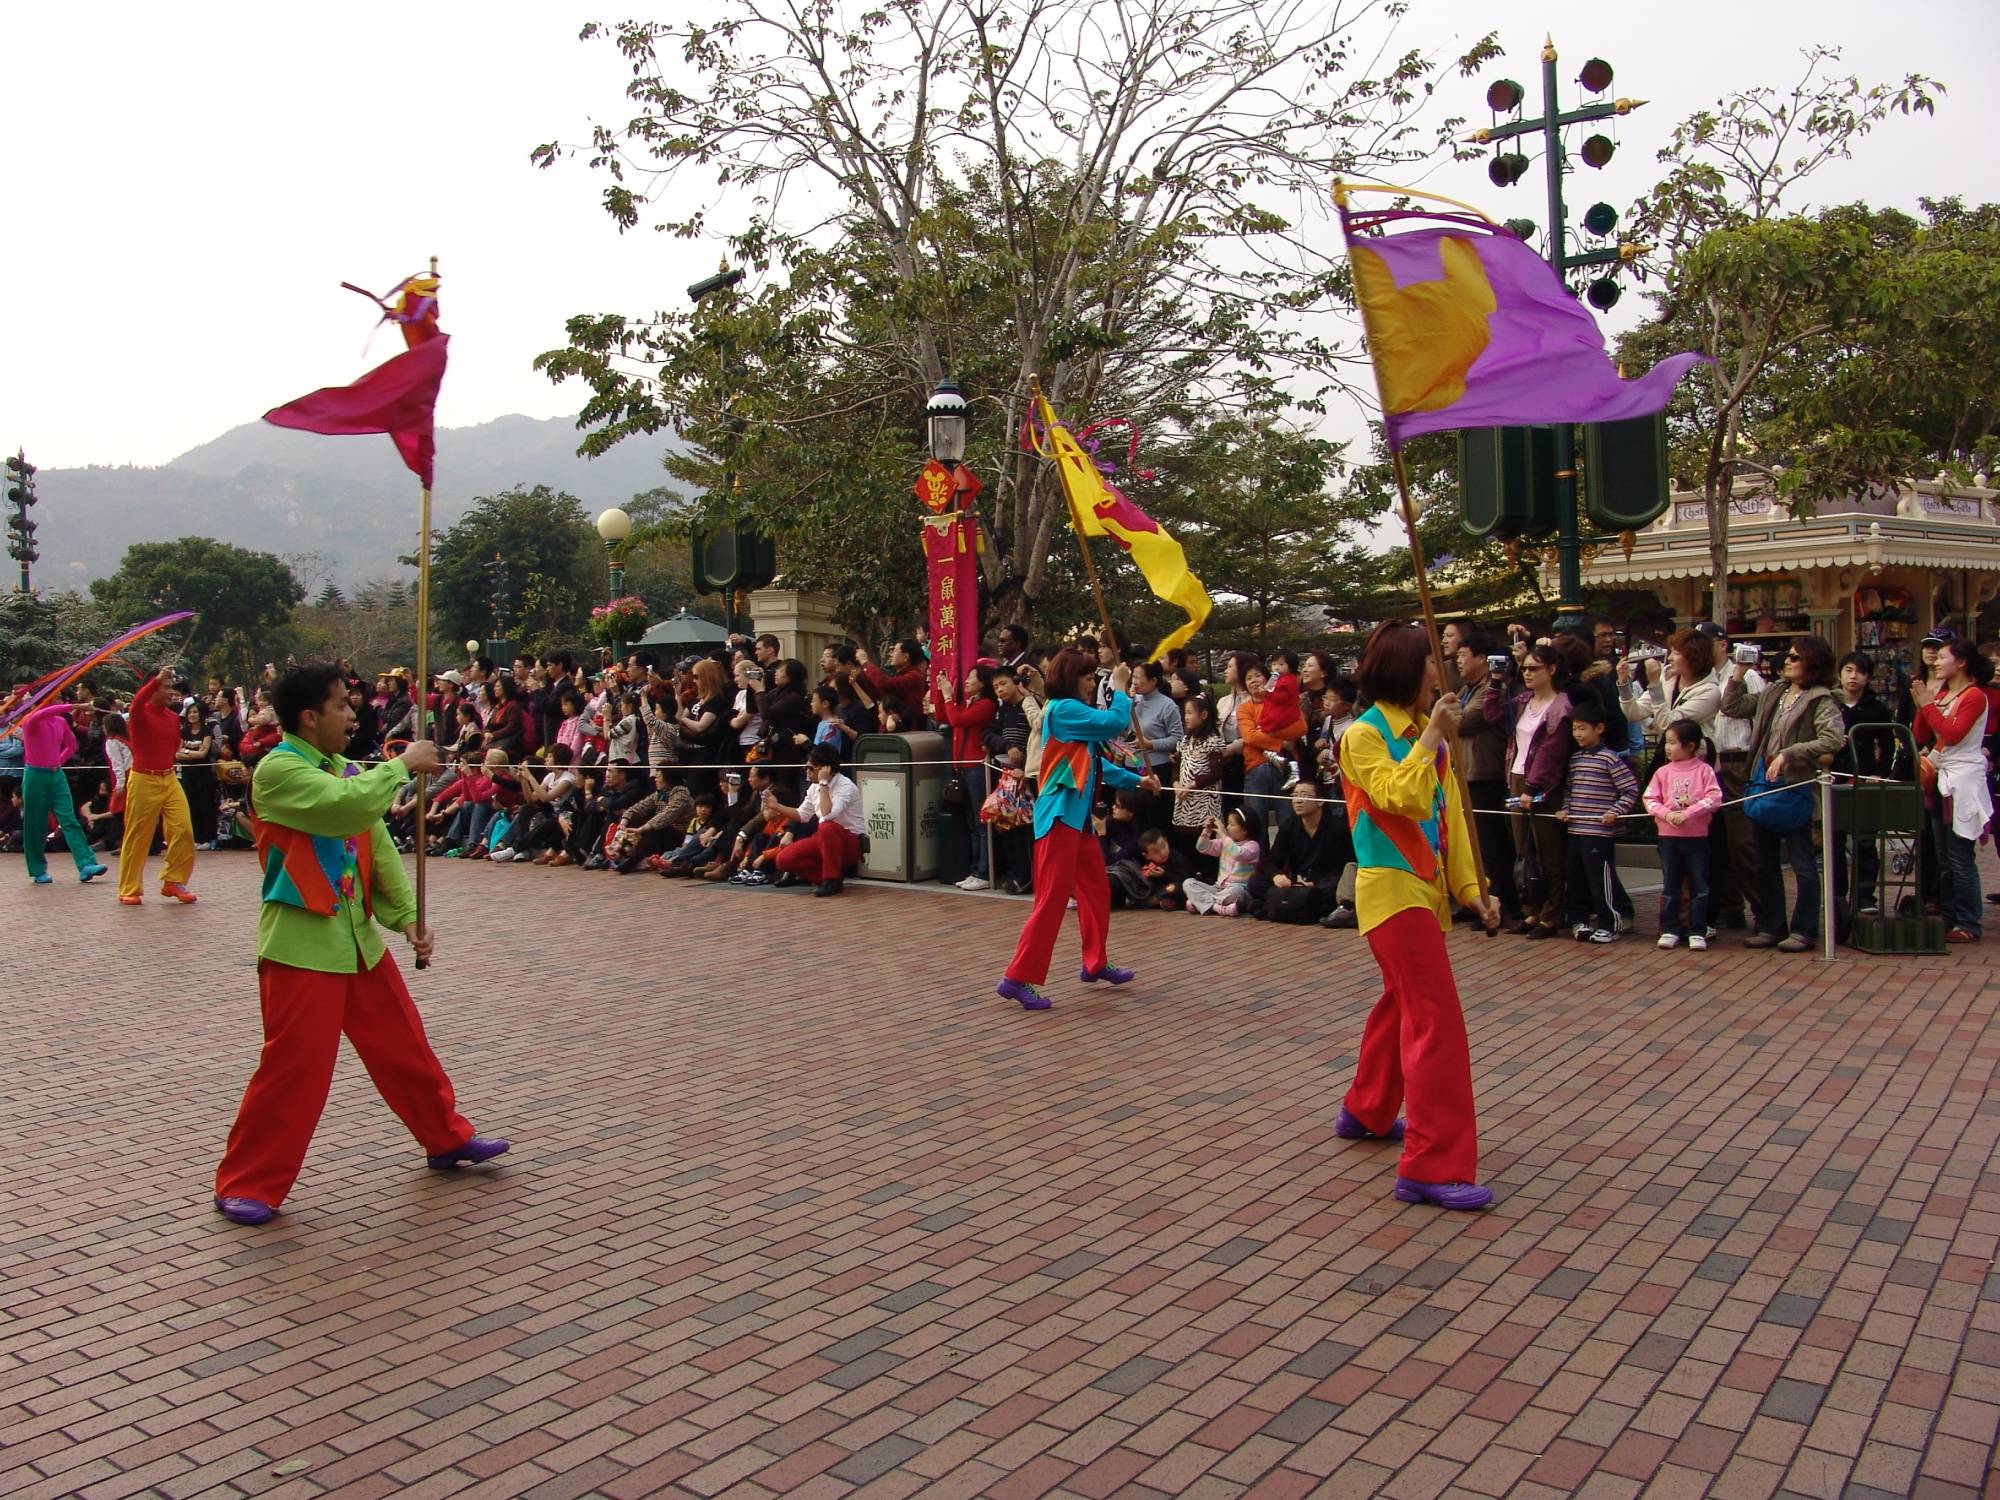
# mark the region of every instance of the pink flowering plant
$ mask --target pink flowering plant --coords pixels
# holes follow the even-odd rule
[[[591,612],[590,627],[593,637],[600,643],[606,645],[632,641],[643,635],[651,622],[650,611],[644,600],[635,595],[627,595],[594,607]]]

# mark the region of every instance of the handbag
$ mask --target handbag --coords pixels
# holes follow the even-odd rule
[[[1532,839],[1526,841],[1515,862],[1515,878],[1519,899],[1525,908],[1539,907],[1547,898],[1547,883]]]
[[[1790,833],[1804,829],[1810,824],[1813,812],[1812,783],[1789,784],[1768,779],[1766,763],[1760,761],[1747,779],[1744,811],[1749,819],[1774,833]]]
[[[1302,925],[1316,921],[1321,914],[1320,893],[1313,884],[1297,882],[1287,887],[1272,886],[1264,895],[1262,913],[1266,920],[1281,924]]]

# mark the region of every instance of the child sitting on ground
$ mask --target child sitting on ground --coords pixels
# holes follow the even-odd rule
[[[732,883],[751,885],[770,884],[776,874],[775,857],[777,850],[793,841],[792,821],[780,808],[786,805],[775,786],[767,791],[767,808],[738,836],[741,849],[737,868],[730,878]]]
[[[1662,879],[1659,949],[1672,949],[1684,939],[1691,950],[1704,952],[1708,945],[1710,822],[1723,803],[1723,793],[1714,770],[1700,757],[1702,735],[1699,723],[1681,718],[1668,725],[1663,741],[1667,759],[1652,776],[1643,801],[1657,823]],[[1681,921],[1681,892],[1684,883],[1687,891],[1686,924]]]
[[[704,791],[693,797],[694,813],[686,833],[678,845],[666,854],[653,856],[646,863],[664,877],[688,876],[697,865],[708,861],[719,833],[717,818],[718,798],[714,792]]]
[[[1199,852],[1219,858],[1218,879],[1213,883],[1190,878],[1183,882],[1187,910],[1198,913],[1213,913],[1227,917],[1237,916],[1250,894],[1250,885],[1260,863],[1261,850],[1241,809],[1231,808],[1223,825],[1209,818],[1196,845]]]
[[[1156,907],[1161,910],[1180,910],[1185,903],[1183,885],[1192,873],[1192,867],[1186,856],[1174,849],[1167,835],[1157,828],[1149,828],[1140,835],[1135,856],[1109,868],[1113,907]]]

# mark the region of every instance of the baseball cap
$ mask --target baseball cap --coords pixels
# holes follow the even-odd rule
[[[1957,633],[1953,628],[1945,626],[1939,626],[1934,628],[1923,637],[1920,645],[1939,645],[1957,640]]]
[[[1728,641],[1727,630],[1712,621],[1700,621],[1694,625],[1693,630],[1717,640]]]

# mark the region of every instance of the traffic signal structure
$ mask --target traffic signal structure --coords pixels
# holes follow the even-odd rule
[[[1464,525],[1476,535],[1511,538],[1556,533],[1558,547],[1560,608],[1567,617],[1581,611],[1581,550],[1576,433],[1568,426],[1490,429],[1460,433],[1459,472]],[[1622,117],[1647,102],[1628,98],[1600,99],[1566,112],[1559,110],[1556,48],[1550,38],[1541,51],[1543,98],[1540,116],[1521,116],[1527,90],[1513,79],[1500,79],[1488,87],[1487,104],[1494,114],[1514,116],[1473,133],[1470,141],[1496,146],[1487,171],[1495,187],[1512,187],[1525,176],[1530,160],[1517,146],[1540,134],[1547,192],[1546,258],[1567,286],[1571,270],[1605,267],[1582,291],[1590,305],[1602,313],[1616,305],[1622,292],[1614,271],[1639,255],[1644,247],[1617,240],[1618,213],[1608,202],[1593,203],[1582,216],[1581,229],[1598,246],[1569,249],[1562,176],[1573,168],[1563,143],[1564,129]],[[1589,462],[1582,486],[1592,524],[1623,533],[1649,523],[1666,509],[1664,417],[1587,427],[1584,446]],[[1597,130],[1582,142],[1578,154],[1585,165],[1600,170],[1615,156],[1617,142]],[[1591,95],[1604,95],[1615,75],[1607,60],[1590,58],[1575,80]],[[1532,220],[1512,217],[1504,227],[1526,243],[1539,232]]]
[[[28,513],[37,502],[35,487],[36,466],[28,463],[23,450],[6,458],[7,486],[6,497],[11,510],[6,525],[8,536],[7,552],[20,564],[19,590],[24,593],[31,591],[31,565],[40,558],[35,538],[37,524]]]

